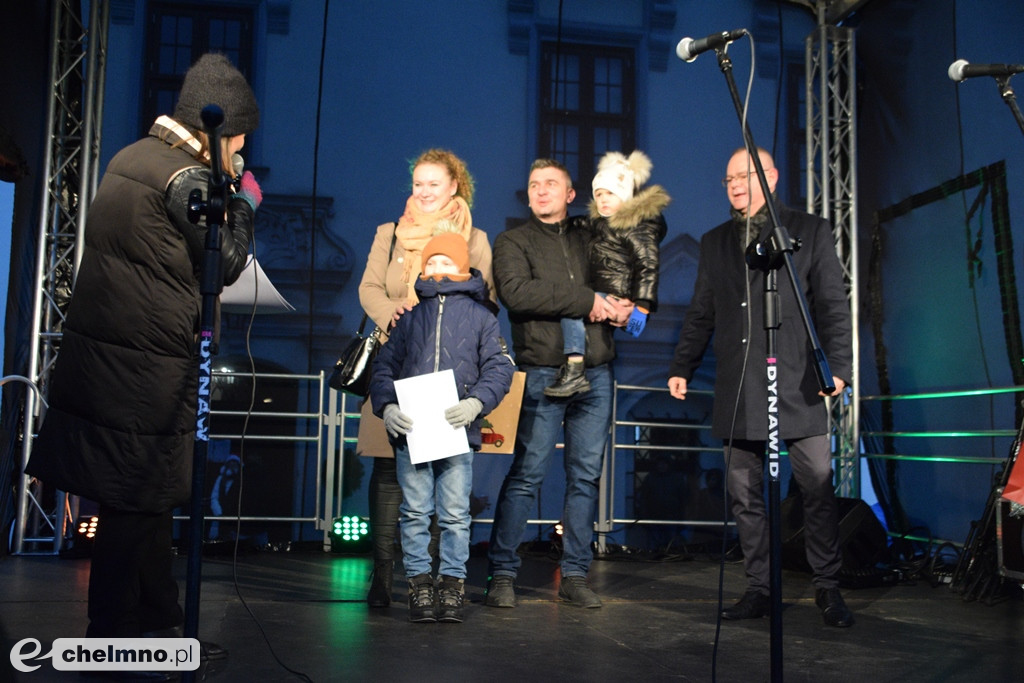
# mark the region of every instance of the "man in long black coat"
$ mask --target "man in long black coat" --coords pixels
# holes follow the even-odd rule
[[[724,619],[760,618],[769,612],[769,540],[763,485],[768,423],[768,381],[763,362],[767,355],[764,327],[764,271],[748,269],[743,253],[753,240],[766,238],[771,228],[766,202],[747,151],[741,148],[732,155],[723,181],[732,207],[731,218],[702,237],[695,292],[686,314],[669,373],[668,386],[673,397],[685,400],[688,384],[713,337],[716,362],[712,434],[724,440],[729,489],[749,586],[739,602],[721,612]],[[802,494],[807,558],[813,572],[816,600],[827,625],[849,627],[854,621],[839,592],[837,578],[841,563],[838,540],[838,510],[834,492],[826,409],[795,294],[784,270],[777,275],[781,313],[777,337],[778,437],[787,444],[793,473]],[[837,397],[845,388],[852,373],[850,312],[845,295],[841,269],[828,223],[820,218],[779,205],[774,196],[779,175],[769,152],[758,151],[781,223],[799,244],[792,261],[832,373]]]

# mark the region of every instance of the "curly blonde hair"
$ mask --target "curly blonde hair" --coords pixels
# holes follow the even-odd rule
[[[410,163],[410,175],[420,164],[434,164],[446,168],[450,176],[457,184],[456,194],[462,198],[471,209],[473,205],[474,189],[474,181],[464,161],[452,152],[448,150],[437,148],[433,148],[425,151]]]

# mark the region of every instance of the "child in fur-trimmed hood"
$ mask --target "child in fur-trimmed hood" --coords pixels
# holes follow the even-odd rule
[[[643,152],[635,150],[628,157],[619,152],[609,152],[602,158],[592,184],[593,198],[589,207],[590,224],[593,235],[590,246],[590,285],[605,295],[633,300],[635,306],[625,330],[637,338],[644,329],[648,315],[657,309],[657,290],[659,270],[659,245],[666,235],[667,227],[662,212],[671,199],[663,187],[655,185],[639,190],[650,177],[652,162]],[[586,348],[583,320],[563,318],[562,325],[566,361],[553,384],[543,391],[549,397],[564,398],[590,390],[583,369],[583,354]]]

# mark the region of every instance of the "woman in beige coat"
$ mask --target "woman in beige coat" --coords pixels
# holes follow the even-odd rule
[[[411,166],[412,191],[400,220],[378,226],[359,288],[360,303],[366,313],[386,335],[403,313],[410,310],[418,301],[413,285],[420,274],[422,249],[435,233],[456,231],[468,241],[471,268],[479,270],[488,286],[495,313],[497,308],[491,265],[492,256],[487,234],[472,225],[471,210],[474,190],[473,181],[463,161],[449,150],[430,149],[420,155]],[[388,607],[391,599],[396,527],[402,498],[393,453],[360,453],[375,456],[369,491],[370,515],[373,543],[374,570],[367,601],[371,607]],[[362,411],[362,420],[375,419],[367,409]]]

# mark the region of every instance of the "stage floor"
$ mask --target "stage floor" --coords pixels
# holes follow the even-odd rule
[[[737,599],[744,587],[742,564],[698,556],[654,560],[618,555],[594,560],[590,583],[605,601],[602,609],[582,610],[557,602],[558,570],[554,560],[542,554],[527,554],[518,583],[519,607],[497,610],[482,605],[487,563],[483,557],[471,558],[466,621],[461,624],[412,624],[407,621],[404,579],[397,579],[392,608],[369,610],[364,602],[371,562],[367,555],[342,555],[308,551],[248,552],[234,564],[230,556],[204,559],[199,636],[229,648],[230,656],[207,669],[197,681],[299,681],[298,671],[314,681],[767,681],[770,677],[770,620],[716,623],[720,571],[727,605]],[[785,681],[814,681],[1020,681],[1024,675],[1024,606],[1018,589],[993,605],[967,601],[947,586],[921,581],[843,591],[858,623],[848,630],[824,627],[806,573],[783,572],[782,664]],[[13,676],[8,656],[14,643],[26,637],[40,640],[46,653],[56,637],[84,637],[89,560],[20,556],[0,559],[0,631],[3,637],[5,674]],[[9,679],[34,682],[77,680],[77,675],[55,671],[47,662],[41,669]],[[184,589],[185,559],[176,563]]]

